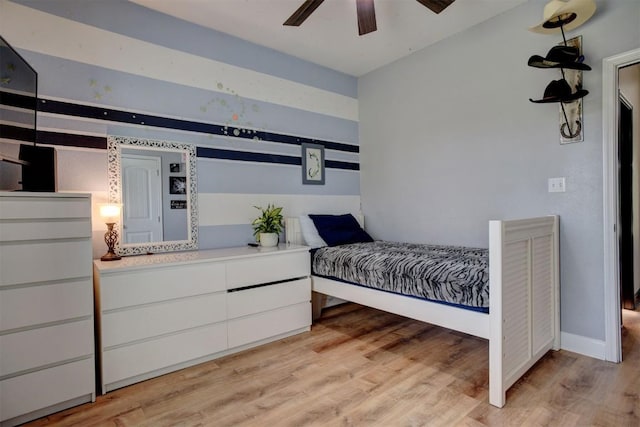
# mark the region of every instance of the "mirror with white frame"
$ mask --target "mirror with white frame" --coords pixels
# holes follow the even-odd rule
[[[196,170],[196,149],[192,144],[127,137],[109,136],[107,140],[109,188],[109,202],[121,204],[122,214],[119,229],[120,236],[117,251],[122,256],[140,254],[198,249],[198,228]]]

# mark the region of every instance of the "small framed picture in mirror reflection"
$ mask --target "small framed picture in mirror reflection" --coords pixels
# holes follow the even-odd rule
[[[186,209],[187,207],[187,201],[185,200],[171,200],[170,203],[170,208],[173,209]]]
[[[172,176],[169,179],[169,184],[170,194],[186,194],[186,177]]]

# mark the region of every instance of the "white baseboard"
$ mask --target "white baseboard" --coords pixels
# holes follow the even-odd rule
[[[598,340],[591,338],[572,334],[564,332],[561,332],[561,349],[581,354],[590,357],[602,360],[605,360],[605,341]]]

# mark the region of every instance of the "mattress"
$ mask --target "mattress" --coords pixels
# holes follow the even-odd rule
[[[359,243],[320,248],[312,252],[312,271],[315,275],[363,286],[404,295],[481,311],[488,312],[489,302],[489,258],[487,249],[436,245],[401,243],[382,241],[368,243]]]

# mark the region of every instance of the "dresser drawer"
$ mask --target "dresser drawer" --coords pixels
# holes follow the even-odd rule
[[[48,239],[87,238],[91,238],[91,222],[89,218],[83,218],[79,219],[69,219],[58,221],[40,221],[36,220],[25,222],[0,222],[0,241],[4,242],[11,241],[43,240]]]
[[[33,286],[0,290],[0,331],[75,318],[93,315],[93,292],[91,280],[88,278],[83,280]]]
[[[19,332],[0,336],[0,377],[35,368],[84,356],[92,355],[94,351],[93,344],[93,319],[86,320]]]
[[[92,263],[90,245],[88,238],[83,240],[54,241],[34,243],[19,242],[0,245],[0,286],[7,285],[37,282],[41,282],[83,277],[91,277],[92,271],[91,267]]]
[[[304,252],[282,253],[275,253],[271,255],[259,256],[246,259],[236,260],[228,262],[227,267],[227,289],[232,289],[259,284],[272,282],[308,276],[310,273],[310,259],[309,252]]]
[[[112,346],[169,333],[188,329],[226,320],[226,293],[219,293],[177,300],[107,313],[102,316],[102,345],[106,348]]]
[[[309,302],[311,299],[311,280],[307,278],[289,282],[281,283],[232,292],[229,293],[227,299],[227,310],[229,318],[235,318],[291,305],[303,302]]]
[[[95,389],[94,382],[94,360],[91,358],[19,376],[0,381],[0,413],[3,420],[9,419],[63,402],[84,396],[89,396],[88,402]]]
[[[90,200],[89,196],[75,197],[31,197],[20,195],[22,196],[8,196],[0,198],[0,220],[11,219],[46,219],[69,218],[91,218],[91,210]]]
[[[226,350],[227,346],[227,334],[225,322],[189,331],[135,344],[104,351],[102,363],[103,369],[103,381],[106,385],[150,372]]]
[[[305,302],[294,305],[250,316],[234,319],[228,321],[229,348],[235,347],[250,343],[282,334],[298,329],[311,326],[311,306],[310,302]]]
[[[100,277],[101,301],[101,307],[103,311],[124,307],[163,301],[178,298],[215,292],[225,290],[225,267],[223,263],[197,263],[195,264],[164,266],[155,266],[150,269],[107,274],[101,273]]]

